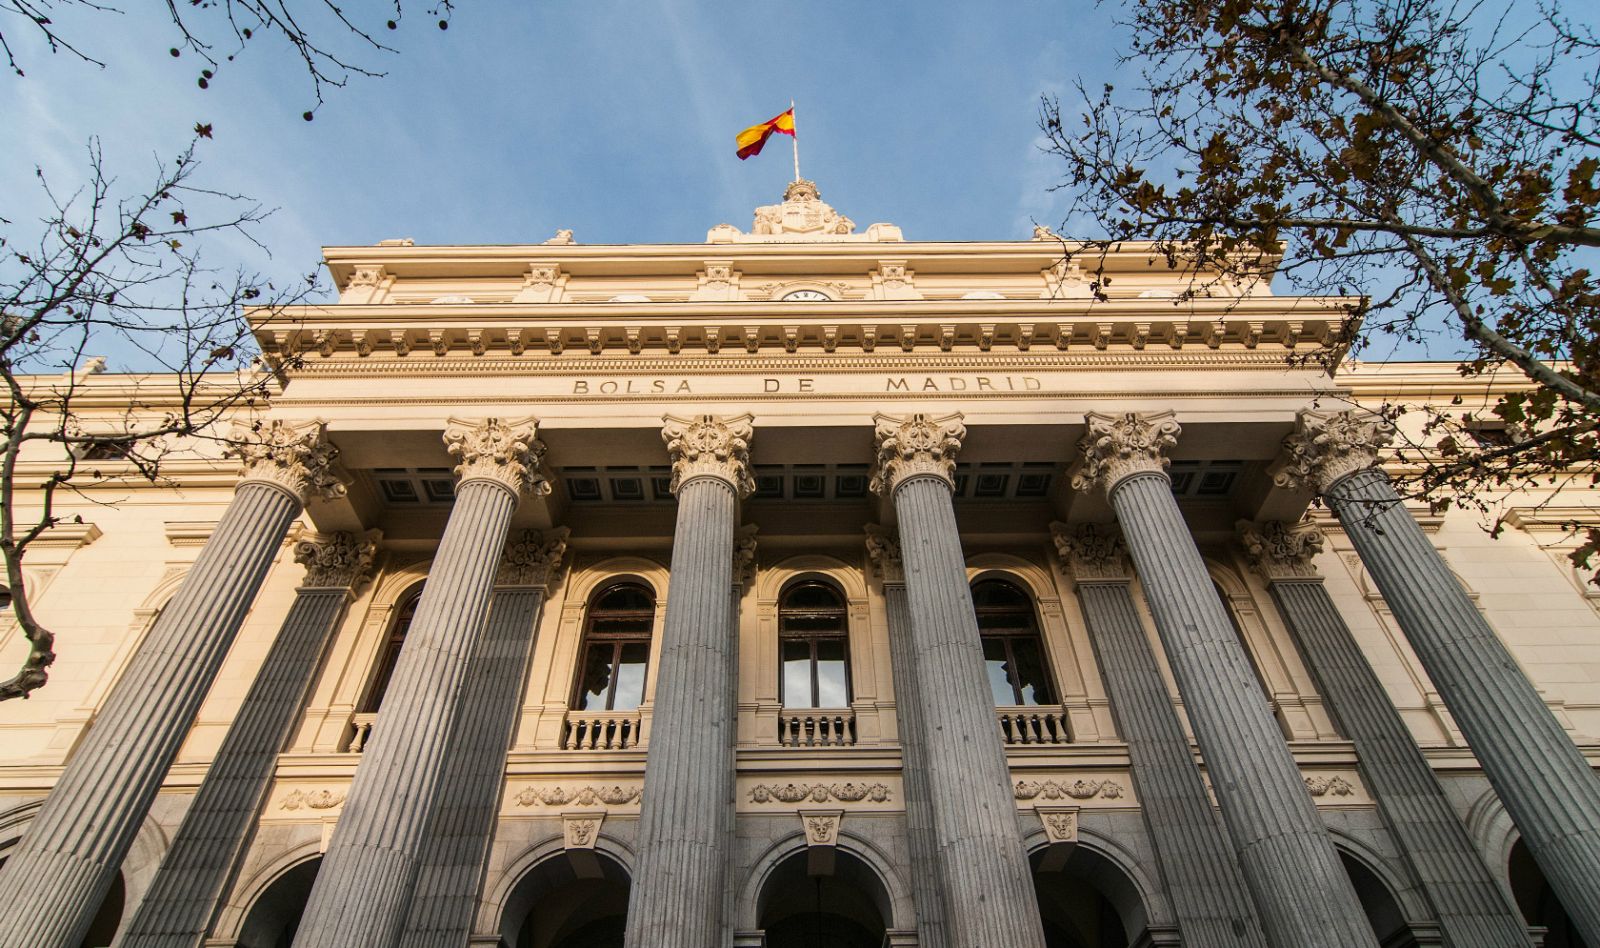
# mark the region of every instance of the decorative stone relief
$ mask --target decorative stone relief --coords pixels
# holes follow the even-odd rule
[[[753,581],[756,562],[758,524],[748,524],[738,528],[735,534],[732,569],[733,583],[736,585],[747,585]]]
[[[1124,581],[1131,579],[1132,573],[1125,546],[1114,525],[1083,524],[1075,528],[1055,521],[1051,526],[1052,535],[1058,554],[1072,576],[1079,582],[1102,580]]]
[[[387,275],[383,266],[355,267],[345,287],[346,290],[361,287],[376,287],[383,282]]]
[[[1341,776],[1335,775],[1330,777],[1314,776],[1308,776],[1303,779],[1308,792],[1313,797],[1336,796],[1342,797],[1355,795],[1355,785]]]
[[[870,489],[879,495],[888,496],[910,477],[933,476],[942,479],[953,491],[955,462],[966,432],[959,413],[937,418],[921,413],[905,417],[875,415],[876,464],[872,474]]]
[[[570,245],[574,243],[574,231],[571,229],[557,229],[553,237],[542,242],[546,245]]]
[[[1130,475],[1146,472],[1164,473],[1169,463],[1165,454],[1175,446],[1181,430],[1172,411],[1151,414],[1126,413],[1119,415],[1089,413],[1086,417],[1088,431],[1078,444],[1082,460],[1071,478],[1074,490],[1088,490],[1099,485],[1109,493],[1121,481]]]
[[[880,579],[886,584],[904,584],[905,580],[899,540],[895,531],[875,524],[870,524],[865,527],[867,552]]]
[[[536,424],[531,417],[510,422],[495,417],[479,421],[451,419],[443,437],[448,453],[459,461],[453,470],[459,482],[481,479],[490,480],[500,484],[520,497],[525,493],[548,494],[552,488],[549,481],[538,469],[546,447],[536,437]]]
[[[748,414],[725,420],[708,414],[689,418],[665,417],[662,433],[672,464],[671,492],[676,496],[683,483],[694,477],[712,476],[731,484],[741,499],[754,492],[755,484],[750,470],[749,443],[753,436],[752,419]]]
[[[1063,843],[1072,844],[1078,842],[1079,808],[1067,806],[1054,807],[1048,806],[1037,806],[1035,811],[1041,821],[1049,843],[1053,845]]]
[[[307,573],[301,585],[307,588],[345,588],[356,591],[370,579],[372,566],[382,531],[373,530],[359,536],[346,532],[335,533],[326,537],[301,540],[294,544],[294,561],[307,567]]]
[[[1330,486],[1346,476],[1376,465],[1379,450],[1393,440],[1393,431],[1386,421],[1375,415],[1350,411],[1327,413],[1303,410],[1298,415],[1295,429],[1283,442],[1284,451],[1273,467],[1272,474],[1276,485],[1289,489],[1309,488],[1324,494]]]
[[[800,810],[799,814],[806,837],[808,846],[837,846],[838,834],[843,814],[843,810]]]
[[[758,784],[749,790],[751,802],[764,803],[774,800],[785,803],[796,803],[806,801],[824,803],[832,801],[855,802],[866,800],[876,803],[887,802],[890,798],[890,789],[882,783],[867,784],[863,783],[847,782],[831,784]]]
[[[1042,782],[1023,780],[1014,785],[1015,799],[1027,801],[1042,797],[1048,800],[1067,798],[1085,800],[1097,798],[1110,799],[1121,799],[1124,794],[1124,787],[1114,780],[1085,780],[1079,779],[1069,784],[1048,780]]]
[[[507,540],[496,575],[495,586],[534,586],[550,588],[558,584],[564,570],[563,564],[570,532],[567,528],[557,528],[547,531],[525,530],[513,533]]]
[[[569,789],[558,786],[552,787],[527,786],[512,798],[519,807],[530,807],[541,804],[547,806],[564,806],[568,805],[591,806],[603,805],[620,806],[638,802],[642,794],[642,786],[603,785],[599,787],[589,786]]]
[[[815,183],[808,180],[797,180],[787,185],[782,204],[757,207],[755,211],[751,233],[757,235],[804,234],[847,235],[853,232],[855,225],[849,218],[837,213],[833,207],[823,202]]]
[[[569,850],[576,849],[591,850],[595,847],[605,815],[604,811],[586,811],[574,813],[562,813],[563,826],[564,848]]]
[[[305,808],[317,810],[326,810],[338,807],[346,798],[346,793],[326,789],[307,791],[296,789],[287,794],[279,804],[280,809],[293,811]]]
[[[1321,530],[1310,522],[1290,526],[1278,521],[1268,521],[1258,524],[1243,520],[1237,523],[1238,535],[1251,568],[1268,581],[1303,578],[1320,578],[1312,559],[1323,550],[1325,538]]]
[[[272,483],[290,492],[303,504],[314,496],[329,499],[341,497],[346,493],[345,483],[335,466],[339,451],[326,438],[324,424],[320,421],[297,425],[276,420],[251,426],[236,425],[232,433],[233,444],[225,452],[244,461],[241,482],[258,481]]]

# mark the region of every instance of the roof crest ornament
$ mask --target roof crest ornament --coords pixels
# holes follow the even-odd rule
[[[801,179],[787,184],[782,203],[757,207],[750,233],[743,233],[731,224],[719,224],[708,231],[706,243],[808,242],[838,242],[903,241],[900,229],[892,224],[874,223],[862,234],[855,234],[855,222],[821,199],[819,190],[813,181]]]

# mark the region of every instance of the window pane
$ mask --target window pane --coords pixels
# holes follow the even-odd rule
[[[811,650],[809,640],[782,640],[782,702],[786,708],[805,708],[814,707],[811,695]]]
[[[633,710],[638,708],[643,701],[646,670],[649,654],[649,644],[640,642],[624,644],[621,649],[621,660],[616,671],[616,684],[613,710]]]
[[[598,643],[590,646],[587,650],[578,689],[579,693],[575,702],[576,710],[593,711],[605,709],[606,697],[611,685],[613,646],[609,643]]]
[[[1039,642],[1036,638],[1011,638],[1012,652],[1016,662],[1016,676],[1022,692],[1022,703],[1027,705],[1048,704],[1053,703],[1053,690],[1050,685],[1047,669],[1040,653]]]
[[[983,637],[982,641],[987,670],[993,699],[997,706],[1014,705],[1016,700],[1008,675],[1006,660],[1005,639],[997,637]]]
[[[828,708],[839,708],[848,707],[848,679],[845,640],[836,639],[820,639],[816,641],[817,659],[816,673],[818,696],[817,707]]]

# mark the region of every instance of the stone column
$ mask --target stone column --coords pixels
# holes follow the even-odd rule
[[[1376,467],[1377,453],[1391,436],[1379,419],[1350,412],[1327,414],[1303,411],[1274,476],[1281,487],[1310,487],[1320,492],[1337,516],[1552,888],[1586,941],[1600,943],[1600,781],[1506,647],[1468,597],[1445,561],[1404,507],[1386,474]]]
[[[886,602],[891,668],[895,692],[909,851],[913,867],[937,867],[938,849],[934,838],[928,779],[927,740],[919,713],[919,694],[912,665],[911,621],[899,541],[892,531],[869,525],[866,540],[868,554],[882,583]],[[917,915],[917,930],[923,948],[948,948],[947,904],[937,871],[912,871],[913,898]]]
[[[495,831],[505,772],[506,755],[515,727],[530,654],[547,590],[559,582],[568,533],[564,528],[541,533],[530,529],[513,535],[506,544],[494,582],[486,626],[473,654],[446,752],[443,784],[449,791],[438,795],[424,842],[409,913],[399,945],[403,948],[457,948],[466,944],[471,932],[489,847]]]
[[[1494,948],[1531,944],[1519,914],[1482,858],[1395,707],[1352,636],[1311,561],[1324,545],[1321,532],[1314,526],[1240,522],[1240,536],[1252,567],[1263,577],[1343,733],[1355,743],[1363,776],[1413,873],[1433,905],[1448,944],[1460,948]]]
[[[1130,592],[1132,573],[1123,545],[1110,529],[1086,524],[1073,531],[1062,524],[1051,524],[1057,551],[1071,575],[1122,737],[1128,743],[1132,779],[1186,947],[1254,946],[1264,948],[1266,944],[1243,876],[1209,796]]]
[[[712,948],[722,943],[727,930],[723,918],[730,856],[729,816],[735,805],[731,660],[734,648],[731,589],[739,502],[755,488],[749,469],[749,444],[752,434],[749,415],[726,420],[705,414],[691,419],[666,418],[662,433],[673,465],[671,487],[679,503],[640,818],[637,869],[632,883],[625,941],[626,948]]]
[[[204,939],[222,896],[251,837],[254,822],[270,786],[277,760],[303,704],[323,652],[359,587],[368,579],[380,534],[376,530],[363,537],[341,532],[322,540],[305,540],[295,544],[295,561],[308,567],[305,579],[180,826],[147,893],[127,927],[120,948],[192,948]]]
[[[343,492],[332,466],[338,451],[324,439],[321,423],[299,426],[275,422],[258,429],[235,429],[233,453],[246,463],[237,492],[173,599],[165,607],[108,698],[24,837],[0,870],[0,946],[7,948],[77,948],[110,886],[290,526],[310,495]]]
[[[1255,900],[1269,943],[1282,948],[1377,946],[1372,930],[1255,677],[1248,658],[1218,596],[1170,487],[1165,453],[1175,445],[1180,429],[1171,412],[1149,415],[1087,415],[1088,432],[1080,443],[1082,462],[1072,481],[1076,490],[1104,487],[1117,516],[1181,693],[1238,858]]]
[[[308,902],[294,943],[297,948],[388,948],[396,942],[409,910],[424,834],[440,795],[452,789],[442,783],[448,741],[458,714],[468,663],[480,638],[510,519],[523,493],[550,489],[537,467],[544,450],[531,419],[510,423],[492,418],[480,423],[452,421],[443,436],[450,454],[458,459],[456,497],[415,615]]]
[[[948,940],[953,945],[1043,948],[1044,938],[1028,857],[1023,844],[1010,774],[999,732],[952,502],[955,459],[966,431],[956,415],[935,419],[918,413],[907,418],[876,416],[877,463],[872,480],[873,491],[892,500],[897,519],[910,619],[908,639],[915,716],[925,736],[927,785],[939,875],[950,910]]]

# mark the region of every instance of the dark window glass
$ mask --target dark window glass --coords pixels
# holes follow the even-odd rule
[[[643,701],[655,608],[653,593],[638,584],[620,584],[604,589],[591,603],[588,612],[578,680],[575,686],[572,708],[583,711],[636,710]]]
[[[398,613],[380,652],[377,669],[359,709],[360,713],[374,713],[378,711],[398,661],[404,642],[405,637],[414,618],[421,593],[419,589],[410,593]]]
[[[991,690],[997,706],[1054,704],[1055,697],[1032,602],[1024,592],[1013,584],[999,580],[985,580],[974,585],[972,593]]]
[[[850,692],[846,609],[843,598],[833,586],[819,582],[803,582],[791,587],[785,592],[779,605],[779,623],[781,674],[781,700],[786,708],[840,708],[849,706]]]

